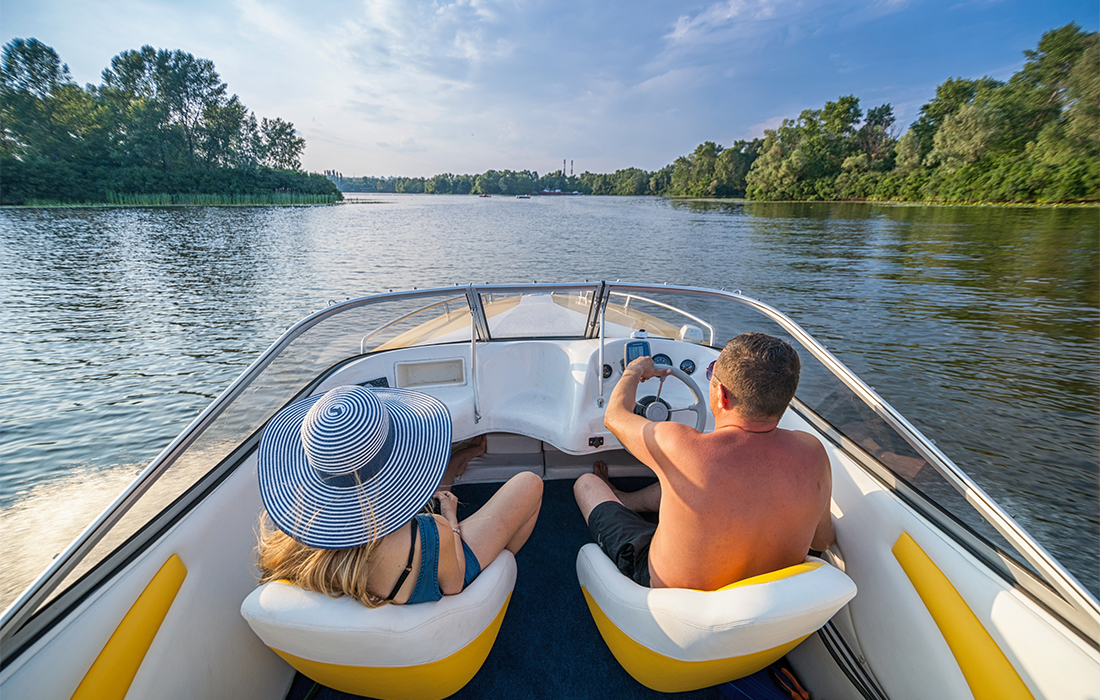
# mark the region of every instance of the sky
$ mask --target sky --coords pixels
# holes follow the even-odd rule
[[[1023,51],[1035,48],[1043,32],[1074,21],[1090,32],[1099,29],[1100,13],[1096,0],[728,0],[721,2],[550,0],[458,0],[454,2],[407,0],[0,0],[0,40],[33,37],[54,48],[79,84],[99,83],[113,56],[144,45],[187,52],[212,61],[224,82],[256,116],[289,120],[307,141],[302,167],[314,173],[332,169],[348,176],[425,177],[441,173],[479,173],[491,169],[555,171],[570,159],[574,172],[610,172],[631,166],[656,171],[708,140],[727,147],[845,94],[859,96],[863,109],[890,103],[903,130],[948,77],[1007,79],[1024,64]]]

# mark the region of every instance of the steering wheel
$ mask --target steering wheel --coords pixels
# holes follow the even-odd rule
[[[660,388],[657,396],[647,396],[635,402],[634,413],[656,422],[667,421],[671,420],[672,413],[683,411],[692,411],[695,415],[695,428],[702,433],[705,429],[707,417],[707,399],[701,391],[698,385],[690,375],[676,367],[668,365],[655,365],[659,369],[668,369],[672,372],[664,378],[674,377],[684,384],[691,392],[695,398],[695,402],[688,406],[680,408],[672,408],[664,399],[659,398]]]

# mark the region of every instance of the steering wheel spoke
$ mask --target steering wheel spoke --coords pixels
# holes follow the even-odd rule
[[[663,378],[657,395],[645,397],[635,403],[635,413],[659,422],[670,420],[673,413],[688,411],[695,413],[695,428],[701,432],[705,429],[707,416],[706,404],[707,398],[693,378],[678,368],[661,365],[661,368],[671,370],[670,374]],[[686,386],[694,397],[694,403],[687,406],[675,408],[671,407],[660,395],[664,379],[673,376]]]

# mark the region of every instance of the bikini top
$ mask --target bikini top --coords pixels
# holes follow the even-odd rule
[[[395,597],[406,580],[412,569],[418,532],[420,537],[422,553],[421,563],[415,587],[406,605],[440,600],[443,596],[438,582],[439,534],[433,516],[426,514],[419,514],[412,521],[410,550],[407,564],[390,594],[383,600],[389,602]]]

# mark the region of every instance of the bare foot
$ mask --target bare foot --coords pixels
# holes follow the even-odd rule
[[[605,482],[611,490],[615,497],[621,501],[624,493],[618,489],[610,482],[608,466],[601,460],[594,461],[593,469],[593,473]]]
[[[605,482],[617,499],[625,506],[636,512],[658,512],[660,505],[661,488],[659,481],[638,491],[629,492],[619,490],[610,482],[608,468],[604,461],[596,461],[593,466],[593,473]]]
[[[443,478],[437,491],[449,491],[454,483],[455,478],[464,473],[470,461],[484,454],[486,450],[486,440],[484,434],[474,438],[471,445],[455,451],[451,456]]]

